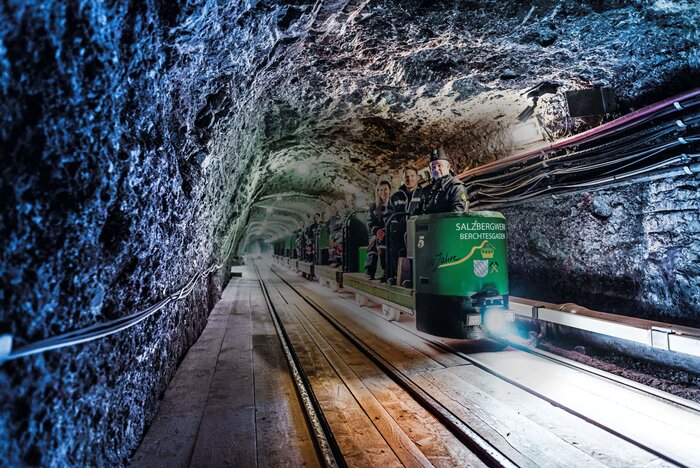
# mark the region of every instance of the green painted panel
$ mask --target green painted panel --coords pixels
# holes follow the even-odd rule
[[[342,282],[342,275],[340,271],[336,268],[327,266],[316,265],[314,270],[316,276],[341,284]]]
[[[363,272],[365,271],[364,265],[365,265],[367,258],[367,246],[359,247],[359,261],[360,271]],[[375,275],[376,278],[381,278],[384,272],[379,261],[378,262],[377,267]]]
[[[506,225],[504,216],[498,212],[478,211],[462,213],[448,213],[425,215],[414,218],[415,225],[414,248],[414,284],[419,293],[454,296],[469,296],[480,291],[495,290],[500,294],[508,294],[507,250],[506,245]]]
[[[352,275],[346,274],[343,275],[343,282],[345,286],[352,288],[367,294],[402,306],[411,309],[415,309],[415,299],[413,295],[413,291],[410,289],[373,282],[363,277],[359,277]]]
[[[360,272],[364,272],[364,266],[366,262],[367,258],[367,248],[366,246],[364,247],[359,247],[358,251],[359,253],[359,257],[358,255],[359,260],[359,264]]]
[[[318,229],[317,238],[317,243],[319,253],[323,248],[329,248],[329,232],[327,223],[323,223]]]

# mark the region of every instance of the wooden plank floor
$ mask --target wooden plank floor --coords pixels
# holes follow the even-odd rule
[[[257,281],[252,271],[246,268],[242,278],[233,278],[210,315],[207,326],[199,339],[188,352],[165,393],[159,412],[132,459],[132,466],[142,467],[257,466],[318,466],[317,456],[278,340]]]
[[[318,459],[265,300],[253,270],[246,267],[243,278],[232,280],[211,314],[203,334],[188,353],[167,390],[159,412],[132,460],[132,466],[318,466]],[[278,267],[283,277],[324,309],[331,311],[335,318],[455,415],[519,466],[664,466],[658,457],[523,390],[389,322],[347,299]],[[271,299],[348,466],[482,466],[481,462],[430,414],[353,345],[298,294],[264,266],[260,266]],[[575,391],[592,394],[598,390],[568,371],[553,374],[538,361],[521,367],[516,379],[563,400]],[[474,347],[475,357],[505,371],[515,351]],[[640,400],[616,400],[604,394],[608,401],[600,411],[614,414],[615,406],[643,406]],[[700,431],[694,425],[672,435],[681,446]]]
[[[295,351],[298,355],[348,466],[483,466],[482,462],[437,421],[336,330],[305,303],[288,287],[274,277],[263,275],[267,281],[271,299],[280,314]]]
[[[481,434],[513,461],[522,466],[575,466],[666,465],[658,457],[523,390],[502,380],[463,360],[446,354],[441,349],[433,347],[417,336],[388,322],[341,296],[283,270],[278,271],[284,278],[325,309],[330,311],[337,320],[367,343],[372,343],[372,348],[385,359],[399,366],[403,372],[468,425]],[[542,392],[547,385],[548,376],[540,368],[531,373],[525,368],[521,368],[522,378],[540,382]],[[476,354],[482,359],[496,363],[515,351],[498,350]],[[412,321],[412,318],[402,316],[402,320]]]

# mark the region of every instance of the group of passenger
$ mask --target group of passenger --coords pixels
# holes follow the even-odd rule
[[[315,243],[319,229],[326,223],[328,227],[329,253],[329,264],[338,267],[342,266],[343,240],[343,227],[347,218],[358,210],[357,203],[357,197],[354,193],[349,193],[344,200],[340,200],[330,206],[327,212],[318,212],[313,215],[313,222],[310,218],[305,228],[301,229],[297,237],[297,258],[310,262],[315,262],[317,253]]]
[[[309,221],[304,228],[300,230],[296,240],[297,244],[297,258],[298,258],[304,261],[313,262],[315,261],[315,244],[316,232],[324,221],[324,213],[315,213],[313,217],[309,217]]]
[[[397,281],[398,262],[400,257],[406,257],[406,220],[414,215],[449,212],[464,212],[469,207],[464,185],[450,173],[451,165],[445,151],[441,148],[432,151],[430,162],[431,184],[424,188],[419,186],[419,176],[415,167],[405,167],[403,171],[403,183],[393,194],[391,184],[385,180],[380,181],[376,187],[374,200],[370,204],[367,217],[368,238],[367,257],[364,267],[369,278],[374,280],[377,273],[377,265],[381,265],[383,274],[379,281],[395,285]],[[329,233],[329,261],[331,265],[342,266],[343,248],[343,228],[349,216],[357,211],[356,198],[353,193],[347,199],[330,206],[328,223]],[[313,262],[315,258],[314,248],[317,228],[325,221],[323,213],[316,213],[311,224],[301,231],[298,241],[300,258]],[[402,286],[411,287],[410,279],[402,282]]]
[[[464,185],[450,173],[451,165],[445,151],[441,148],[432,151],[430,162],[432,183],[424,189],[418,185],[419,179],[416,169],[412,167],[405,167],[403,173],[403,184],[391,196],[391,185],[386,181],[379,182],[376,189],[376,201],[370,206],[367,223],[370,233],[367,260],[365,264],[365,271],[370,279],[375,279],[378,262],[381,266],[384,273],[380,281],[396,285],[397,279],[398,259],[406,256],[406,222],[411,216],[425,214],[449,212],[464,212],[469,207]],[[402,286],[411,287],[410,278],[402,282]]]

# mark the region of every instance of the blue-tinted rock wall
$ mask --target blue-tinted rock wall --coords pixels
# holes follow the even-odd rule
[[[0,8],[0,136],[2,151],[1,184],[0,331],[15,336],[15,347],[144,309],[184,285],[192,276],[216,262],[226,265],[199,283],[190,296],[131,329],[102,340],[5,363],[0,370],[0,458],[8,465],[123,465],[137,445],[180,359],[199,335],[228,275],[232,219],[238,209],[231,182],[238,159],[205,161],[212,152],[207,145],[218,130],[208,110],[228,85],[208,80],[212,72],[219,77],[221,65],[200,49],[208,37],[196,28],[209,28],[206,22],[182,26],[176,19],[190,16],[166,2],[118,2],[114,5],[89,2],[5,2]],[[217,119],[233,106],[216,102]],[[177,41],[172,40],[172,27],[182,27]]]

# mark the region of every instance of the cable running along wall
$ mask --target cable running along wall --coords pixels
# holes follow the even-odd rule
[[[604,185],[642,176],[663,176],[700,173],[700,88],[640,110],[604,125],[536,150],[523,153],[464,172],[458,176],[464,182],[469,194],[471,207],[481,209],[496,207],[536,197],[548,193],[559,193]]]

